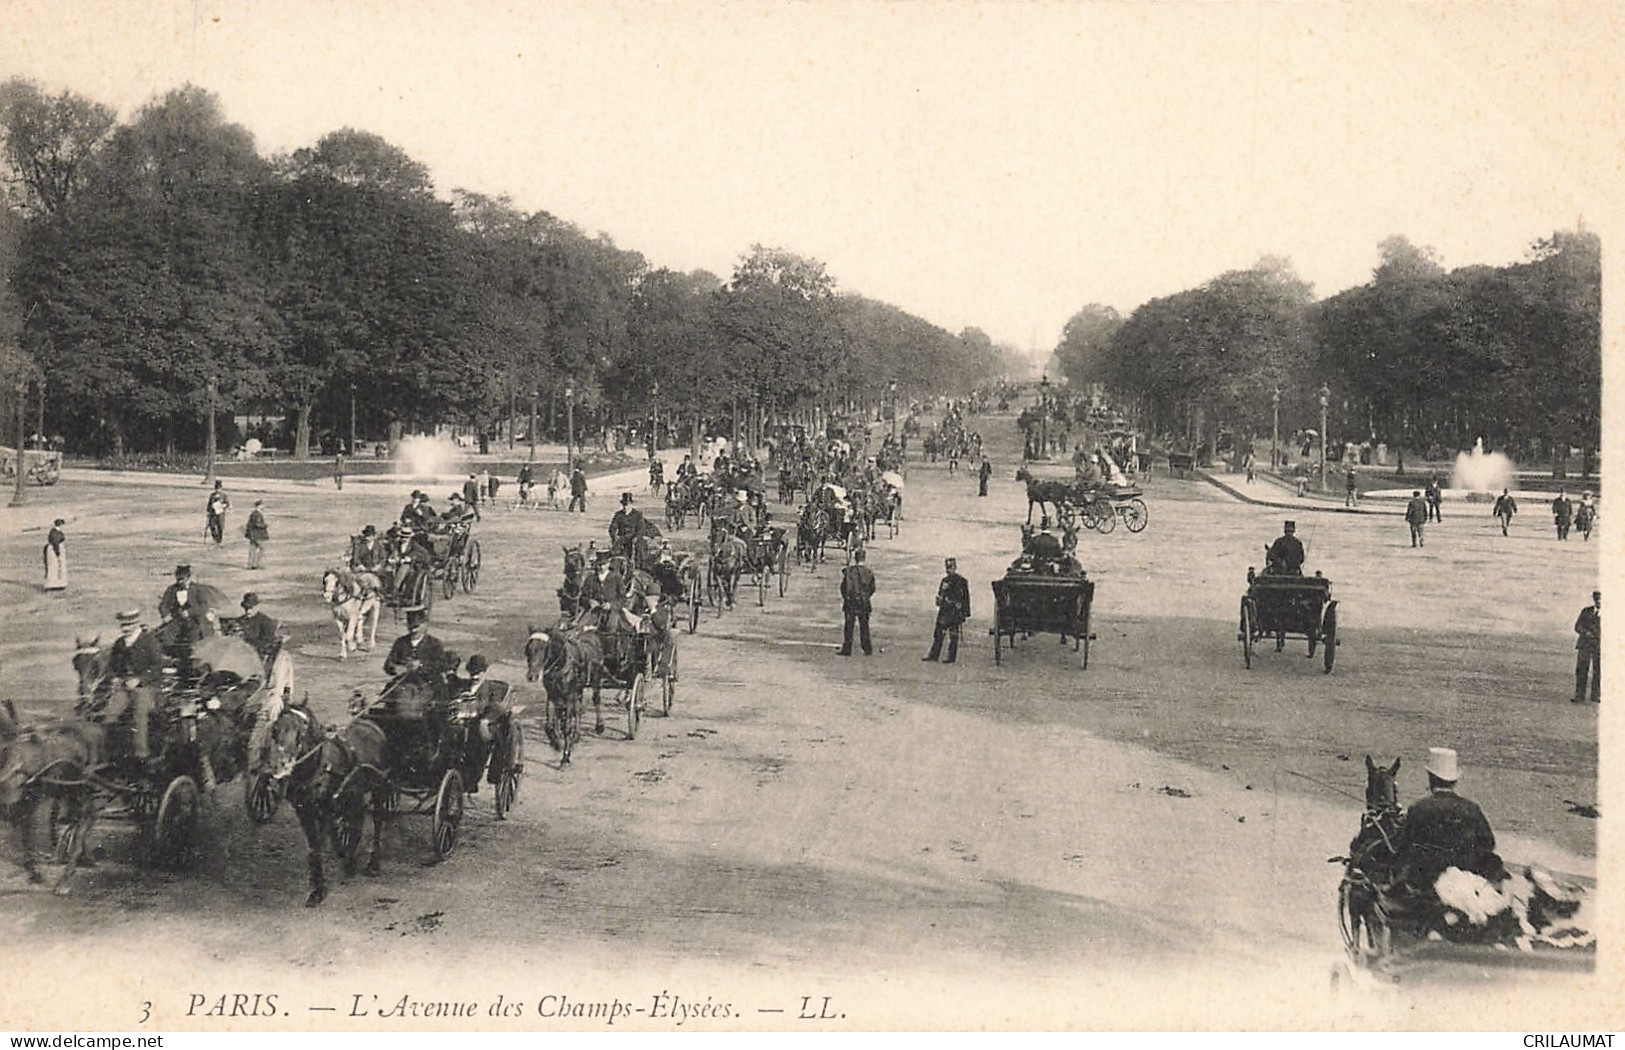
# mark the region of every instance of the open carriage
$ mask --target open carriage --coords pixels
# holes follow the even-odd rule
[[[1340,641],[1337,631],[1337,601],[1331,598],[1331,581],[1318,574],[1308,576],[1256,573],[1251,567],[1248,571],[1248,591],[1241,597],[1238,639],[1241,643],[1245,667],[1251,667],[1257,646],[1262,639],[1274,636],[1276,652],[1282,651],[1288,636],[1308,639],[1308,657],[1314,657],[1317,647],[1321,650],[1325,673],[1331,673]]]
[[[1139,487],[1130,485],[1106,485],[1092,488],[1080,488],[1075,500],[1062,502],[1058,508],[1059,519],[1064,528],[1079,524],[1103,534],[1112,532],[1120,520],[1130,533],[1138,533],[1144,530],[1149,520],[1148,508],[1143,498],[1143,492]]]
[[[1002,663],[1002,649],[1007,645],[1014,650],[1017,637],[1028,638],[1035,634],[1058,634],[1063,645],[1068,638],[1073,639],[1075,652],[1081,649],[1081,667],[1087,670],[1090,643],[1094,638],[1091,628],[1091,611],[1095,584],[1084,575],[1051,575],[1012,568],[1003,579],[992,581],[994,597],[994,620],[992,628],[996,666]]]
[[[790,545],[784,529],[770,526],[764,535],[748,531],[740,536],[746,542],[744,573],[749,574],[758,593],[758,605],[763,607],[770,586],[776,585],[780,598],[786,594],[789,582]],[[713,573],[708,573],[707,584],[708,600],[714,605],[722,600],[721,588]]]

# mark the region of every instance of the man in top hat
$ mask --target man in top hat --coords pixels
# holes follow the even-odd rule
[[[368,523],[363,529],[359,540],[352,553],[353,566],[356,571],[382,574],[388,559],[388,551],[384,543],[379,540],[376,527]]]
[[[1593,591],[1592,604],[1582,609],[1575,624],[1577,639],[1576,683],[1573,703],[1585,702],[1588,673],[1590,682],[1589,702],[1600,703],[1600,613],[1601,591]]]
[[[220,480],[215,480],[213,489],[206,502],[206,532],[218,546],[223,542],[225,516],[230,507],[230,502]]]
[[[426,680],[436,679],[455,669],[439,640],[428,633],[428,612],[423,606],[412,606],[406,610],[408,632],[396,640],[385,660],[384,672],[392,676],[404,676]]]
[[[475,521],[480,519],[479,504],[481,493],[481,487],[477,473],[470,473],[462,488],[462,498],[468,509],[472,510],[472,515]]]
[[[250,545],[249,556],[249,568],[254,571],[263,567],[264,549],[269,537],[268,528],[263,512],[263,500],[256,500],[244,531]]]
[[[643,533],[646,524],[643,516],[633,505],[634,499],[631,492],[623,492],[620,501],[620,508],[613,516],[608,529],[611,546],[611,551],[631,558],[633,541]]]
[[[102,719],[116,722],[126,711],[130,712],[133,735],[131,753],[136,760],[144,762],[150,757],[148,729],[149,718],[158,697],[164,665],[164,656],[155,636],[141,624],[139,610],[131,609],[117,613],[120,635],[111,648],[109,667],[112,686]]]
[[[161,624],[175,624],[169,630],[174,642],[189,644],[201,640],[205,633],[204,622],[206,613],[197,602],[192,589],[192,570],[189,564],[176,565],[174,582],[167,587],[160,598],[159,609]]]
[[[1266,558],[1266,573],[1273,574],[1301,576],[1305,560],[1305,552],[1302,543],[1295,535],[1295,520],[1286,520],[1283,525],[1283,534],[1272,543],[1268,550]]]
[[[944,663],[955,663],[963,624],[970,615],[970,594],[967,581],[957,573],[956,558],[945,558],[945,575],[940,583],[936,599],[937,611],[932,646],[923,661],[936,661],[940,657],[945,634],[948,640],[948,651]]]
[[[1402,880],[1415,891],[1431,893],[1439,876],[1450,867],[1481,876],[1492,882],[1500,882],[1506,875],[1501,859],[1495,852],[1496,840],[1487,818],[1476,804],[1456,793],[1459,771],[1456,751],[1448,748],[1430,748],[1427,770],[1429,793],[1409,807],[1396,844]]]
[[[259,596],[254,592],[246,592],[241,601],[243,615],[237,620],[239,636],[258,653],[262,660],[268,660],[275,652],[279,644],[279,625],[261,609]]]

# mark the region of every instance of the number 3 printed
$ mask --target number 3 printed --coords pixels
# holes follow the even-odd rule
[[[142,1017],[139,1019],[138,1024],[145,1024],[150,1020],[152,1011],[152,1005],[151,1001],[143,1001],[142,1006]]]

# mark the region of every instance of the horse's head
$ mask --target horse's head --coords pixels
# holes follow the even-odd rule
[[[580,545],[562,548],[565,579],[572,579],[579,578],[585,572],[586,564],[585,556]]]
[[[1015,480],[1020,481],[1029,481],[1032,477],[1025,467],[1018,467],[1014,476]]]
[[[1365,797],[1367,811],[1374,814],[1380,814],[1394,812],[1400,808],[1397,793],[1397,775],[1402,761],[1397,757],[1391,767],[1384,768],[1374,763],[1368,754],[1365,759],[1367,771],[1367,783]]]
[[[532,626],[525,646],[526,670],[527,681],[534,683],[540,678],[548,662],[547,653],[555,643],[555,635],[560,634],[560,629],[556,627],[548,631]]]
[[[338,587],[342,579],[341,569],[335,568],[329,568],[322,574],[322,591],[324,600],[330,603],[334,602]]]
[[[90,639],[76,638],[76,647],[72,665],[78,677],[78,692],[81,704],[93,699],[98,686],[108,678],[111,659],[111,649],[102,647],[100,635]]]

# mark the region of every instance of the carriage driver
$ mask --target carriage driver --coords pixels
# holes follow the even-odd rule
[[[163,624],[179,621],[174,629],[176,641],[189,644],[201,640],[205,632],[201,618],[206,615],[193,603],[191,590],[192,572],[189,564],[176,565],[174,582],[166,588],[160,599],[159,606],[160,619]]]
[[[1401,880],[1413,891],[1431,895],[1440,875],[1449,867],[1470,872],[1494,883],[1507,877],[1503,862],[1495,851],[1495,836],[1480,806],[1454,792],[1459,776],[1457,752],[1448,748],[1431,748],[1426,768],[1430,793],[1408,808],[1396,845]]]
[[[475,710],[473,718],[475,732],[469,735],[464,754],[463,778],[465,790],[470,794],[477,793],[480,776],[492,754],[498,754],[507,748],[508,721],[511,710],[510,690],[507,683],[491,680],[486,677],[490,664],[482,654],[473,654],[467,660],[468,679],[465,687],[459,694],[459,700],[473,703]]]
[[[239,636],[252,647],[265,662],[270,660],[280,643],[279,629],[276,621],[260,609],[260,598],[255,592],[248,592],[243,595],[241,602],[243,614],[237,621]]]
[[[1305,553],[1302,543],[1295,537],[1295,520],[1285,520],[1282,534],[1267,550],[1265,571],[1269,574],[1301,576],[1305,559]]]
[[[440,641],[428,633],[428,611],[422,606],[413,606],[406,610],[408,633],[398,638],[392,646],[384,664],[384,670],[387,675],[404,677],[421,681],[442,681],[445,674],[455,670],[455,664],[451,663]]]
[[[646,523],[644,517],[633,505],[634,500],[631,492],[623,492],[620,499],[620,508],[613,516],[608,529],[612,551],[630,557],[632,553],[632,545],[636,538],[644,533]]]
[[[596,614],[599,629],[609,633],[616,633],[625,630],[636,630],[637,622],[625,608],[626,583],[614,569],[606,552],[598,552],[594,571],[582,584],[581,597],[583,612],[590,610]]]
[[[1061,541],[1051,533],[1052,523],[1047,516],[1041,519],[1040,532],[1032,537],[1027,546],[1027,552],[1031,554],[1034,561],[1049,571],[1063,558],[1064,552]]]
[[[157,698],[164,665],[164,656],[155,636],[141,624],[139,610],[130,609],[117,614],[120,636],[111,647],[109,669],[112,685],[107,704],[101,716],[104,721],[118,720],[127,709],[130,713],[133,732],[131,754],[140,763],[149,759],[148,721]]]
[[[686,599],[686,591],[677,567],[673,551],[669,541],[662,540],[656,562],[650,571],[660,588],[662,597],[679,601]]]

